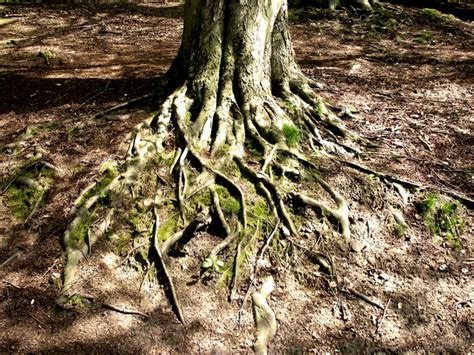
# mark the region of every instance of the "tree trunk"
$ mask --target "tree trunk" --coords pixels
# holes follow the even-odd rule
[[[273,97],[283,97],[291,92],[291,88],[301,88],[306,84],[306,80],[300,72],[295,60],[287,23],[288,12],[286,0],[252,0],[246,1],[202,0],[186,2],[184,14],[185,22],[181,49],[169,72],[175,82],[187,82],[187,96],[192,99],[190,122],[190,133],[201,147],[210,147],[213,153],[219,152],[225,144],[230,146],[235,154],[242,154],[243,142],[246,133],[234,126],[244,136],[230,135],[229,130],[242,113],[245,119],[256,116],[258,126],[265,131],[272,131],[272,126],[281,129],[284,122],[284,114]],[[276,111],[272,116],[264,112],[265,104]],[[240,112],[236,113],[236,106]]]

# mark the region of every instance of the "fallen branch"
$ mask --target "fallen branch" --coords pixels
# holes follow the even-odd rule
[[[2,282],[17,289],[21,289],[23,288],[9,281],[3,280]]]
[[[41,203],[42,203],[48,189],[47,187],[40,189],[41,192],[40,195],[36,201],[31,211],[28,215],[24,221],[24,224],[27,225],[30,220],[36,212]]]

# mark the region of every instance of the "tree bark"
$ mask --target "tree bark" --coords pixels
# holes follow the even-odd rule
[[[272,126],[282,128],[284,113],[274,99],[290,92],[292,87],[300,87],[307,84],[296,63],[288,28],[288,9],[286,0],[250,0],[244,1],[206,0],[186,1],[184,12],[185,24],[181,47],[169,73],[175,83],[187,83],[186,97],[192,97],[190,123],[192,127],[191,133],[202,147],[212,147],[214,153],[225,145],[235,146],[234,153],[241,154],[246,133],[234,126],[243,136],[229,135],[229,128],[236,125],[231,119],[238,119],[241,115],[254,117],[262,130],[271,130]],[[275,114],[268,114],[263,111],[266,103],[270,111]]]

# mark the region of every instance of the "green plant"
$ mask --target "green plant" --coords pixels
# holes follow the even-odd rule
[[[394,233],[399,237],[404,237],[407,231],[407,226],[399,223],[396,223],[394,227]]]
[[[207,269],[211,268],[215,271],[217,272],[221,272],[224,265],[224,263],[223,261],[218,259],[217,256],[213,255],[211,255],[211,256],[203,260],[202,264],[202,268]]]
[[[440,201],[439,195],[435,193],[431,193],[427,197],[421,204],[420,207],[424,222],[427,227],[434,235],[438,235],[443,237],[454,246],[460,246],[460,242],[459,238],[461,235],[465,223],[460,213],[460,201],[445,201],[447,202]]]
[[[290,124],[284,124],[282,128],[284,134],[286,138],[286,141],[288,145],[292,146],[296,145],[299,141],[301,137],[301,133],[298,127],[295,126]]]
[[[415,41],[419,43],[424,44],[431,42],[434,42],[434,36],[432,32],[428,31],[423,31],[416,36]]]

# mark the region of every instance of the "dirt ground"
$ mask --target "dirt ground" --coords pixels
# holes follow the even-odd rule
[[[115,105],[152,92],[177,52],[183,25],[178,5],[149,5],[91,6],[0,6],[0,159],[3,187],[14,171],[35,151],[61,171],[44,202],[27,225],[13,215],[4,187],[0,196],[0,352],[131,352],[150,353],[173,352],[251,352],[255,329],[250,303],[227,302],[227,291],[209,282],[194,282],[202,260],[215,241],[205,233],[187,243],[184,256],[172,258],[170,268],[188,320],[186,326],[178,323],[161,284],[143,284],[143,275],[128,267],[107,240],[99,240],[91,256],[81,262],[78,290],[95,300],[85,308],[66,310],[55,305],[60,289],[59,279],[64,263],[62,239],[68,220],[68,211],[80,192],[100,175],[99,167],[110,158],[121,159],[120,145],[127,133],[153,109],[153,102],[124,110],[109,119],[88,124],[93,115]],[[341,108],[352,107],[352,113],[344,118],[347,125],[379,145],[373,153],[360,155],[360,164],[443,191],[473,199],[474,51],[474,25],[451,18],[438,22],[423,15],[422,10],[391,6],[392,15],[318,12],[295,13],[291,28],[297,58],[304,72],[321,84],[316,91]],[[304,257],[293,255],[293,262],[274,271],[277,287],[269,302],[277,316],[278,328],[269,352],[359,352],[440,350],[465,353],[472,351],[474,343],[472,264],[472,204],[461,211],[465,224],[458,248],[434,239],[415,206],[426,193],[419,190],[406,208],[405,217],[410,227],[404,238],[390,232],[389,221],[381,217],[360,240],[364,248],[356,253],[327,246],[337,266],[337,280],[346,287],[335,288],[331,279]],[[358,200],[367,195],[342,167],[331,173],[340,178],[343,195]],[[150,316],[128,315],[105,308],[104,303],[141,311]],[[348,291],[353,288],[386,308],[382,310]],[[383,202],[375,195],[369,205],[376,217]],[[71,134],[70,128],[86,122],[82,130]],[[242,284],[239,289],[241,302],[248,285]],[[31,133],[31,127],[54,127]],[[314,242],[309,238],[300,242],[308,246]],[[15,150],[10,144],[22,141]],[[354,214],[354,226],[361,225]]]

